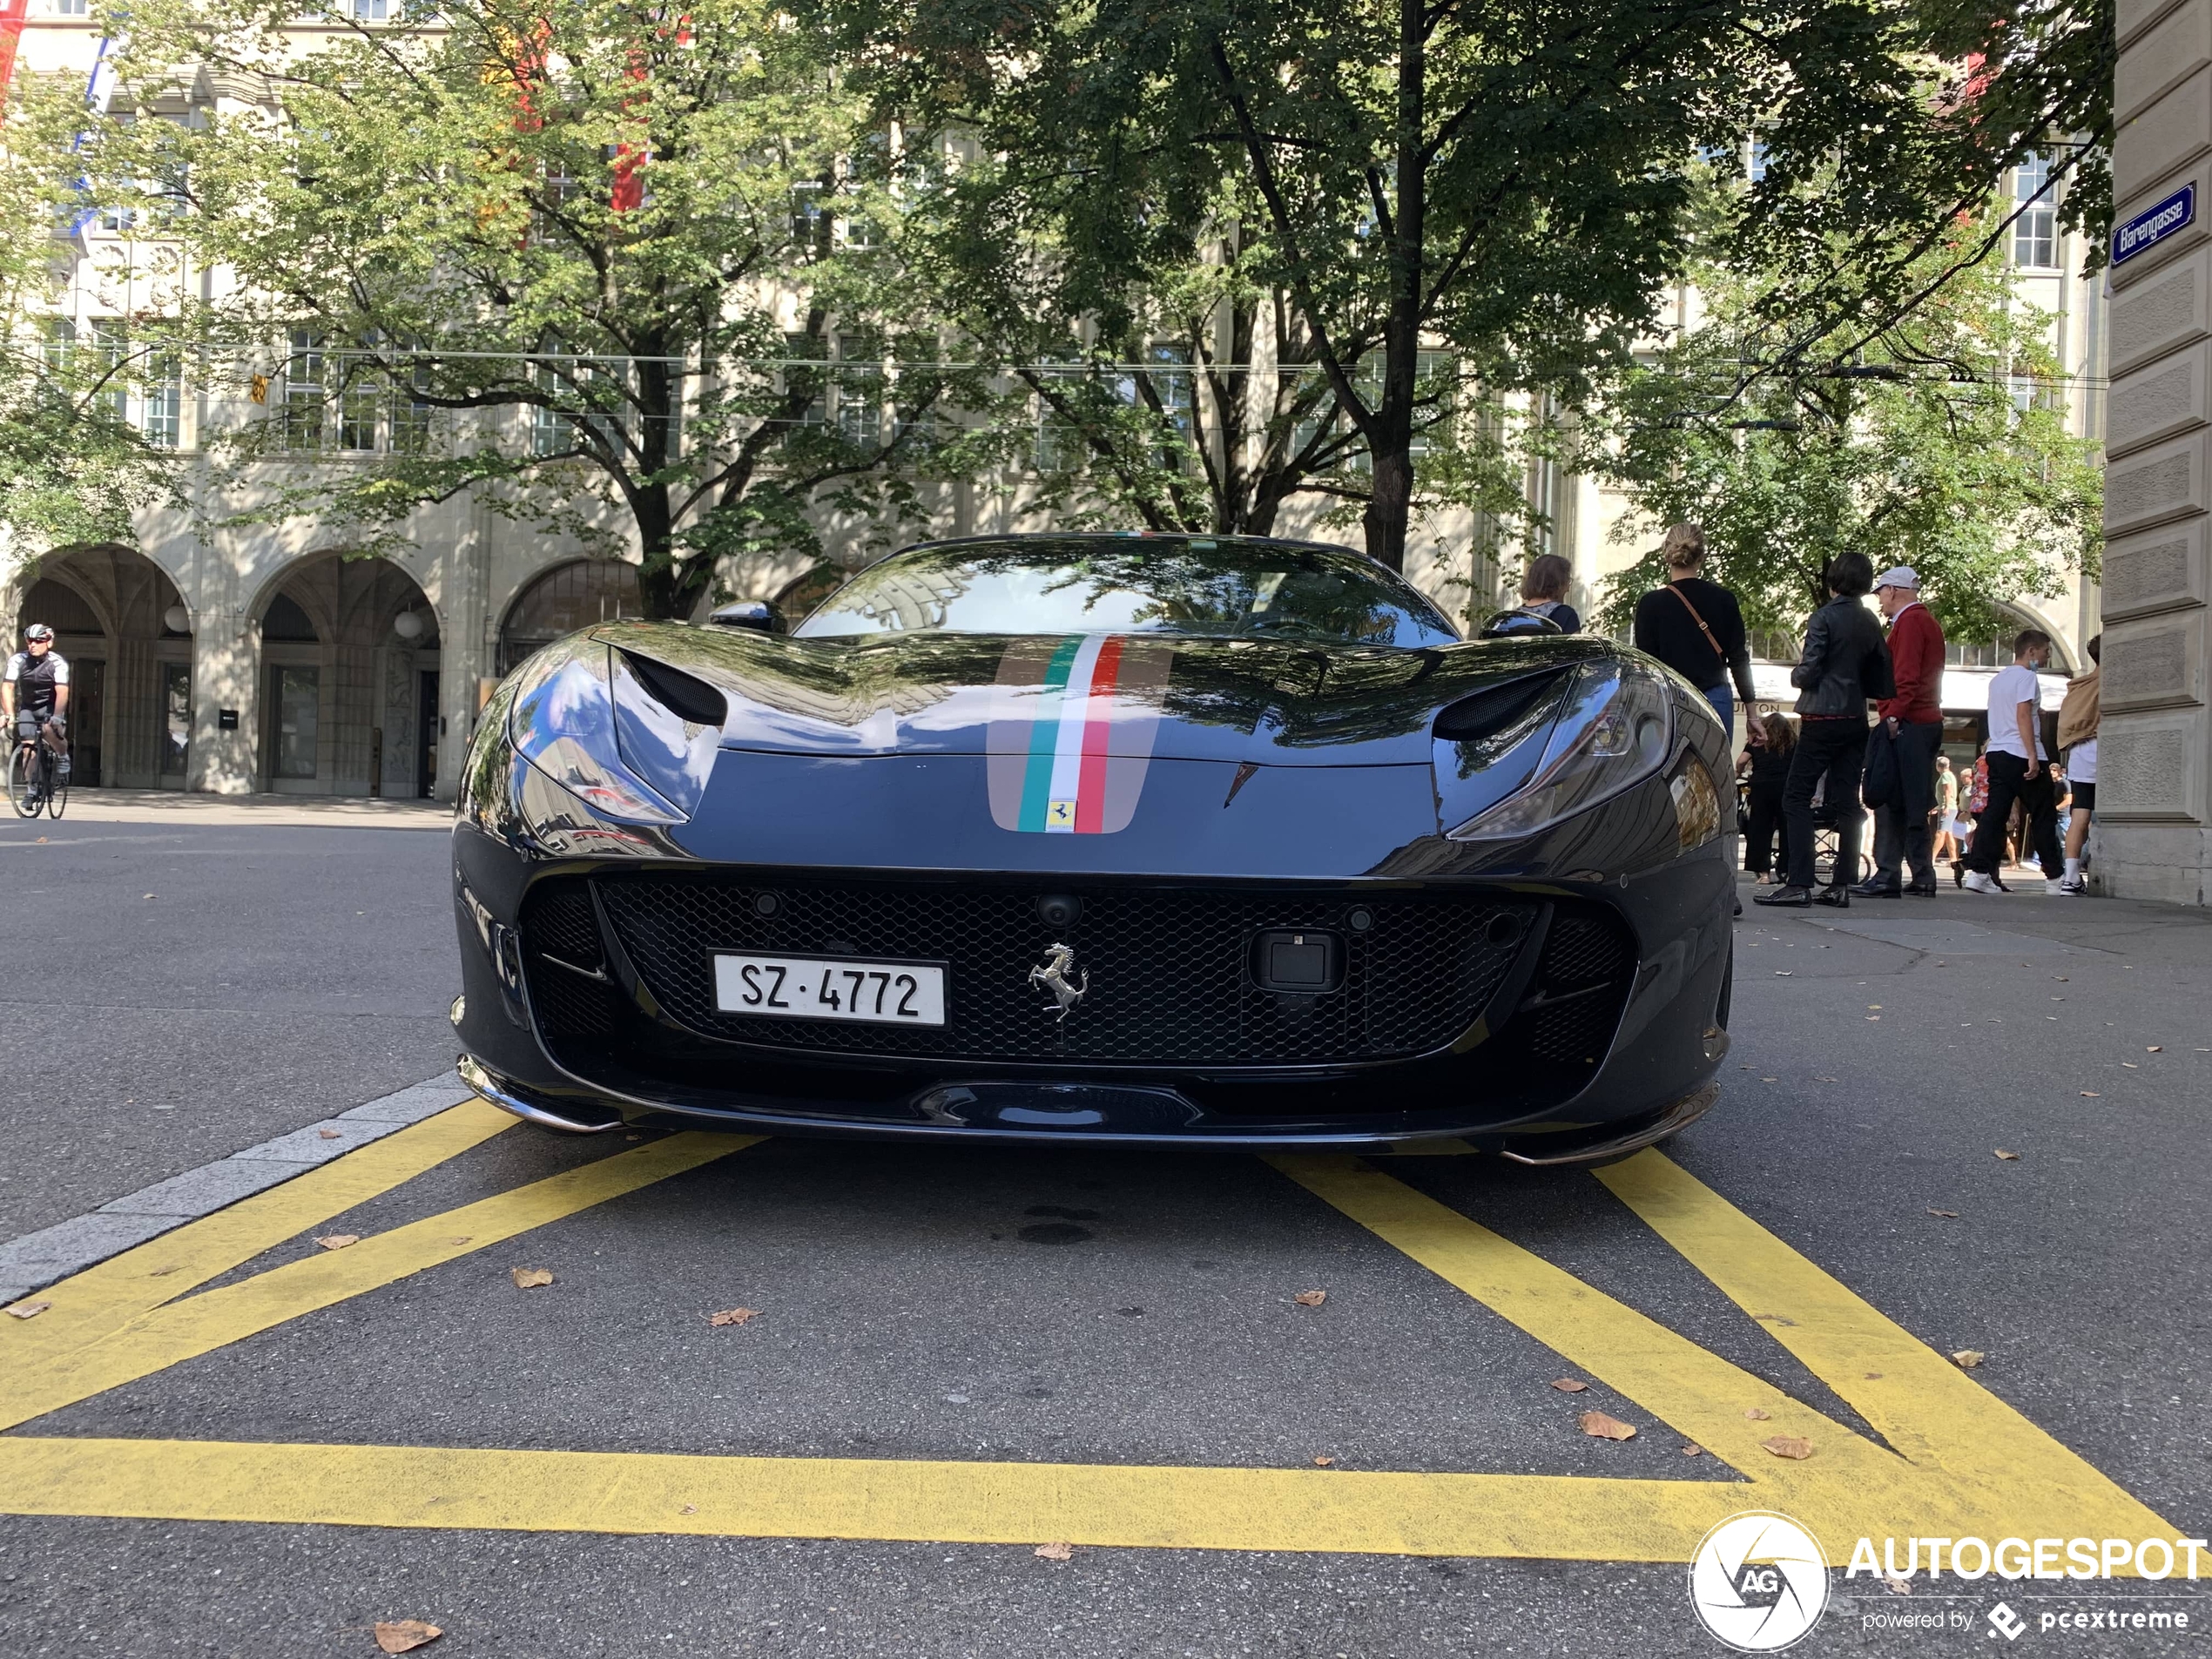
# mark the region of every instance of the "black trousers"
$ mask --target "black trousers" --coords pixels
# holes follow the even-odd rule
[[[1935,881],[1932,854],[1935,765],[1943,729],[1940,722],[1901,725],[1894,739],[1902,799],[1875,808],[1874,880],[1887,885],[1900,885],[1900,870],[1909,864],[1912,880],[1926,887]]]
[[[1862,718],[1803,719],[1783,796],[1788,868],[1786,886],[1816,887],[1812,801],[1815,790],[1825,778],[1824,802],[1837,815],[1839,849],[1831,880],[1838,885],[1856,881],[1864,813],[1860,792],[1868,728]]]
[[[1746,869],[1755,874],[1765,874],[1774,867],[1774,855],[1783,826],[1782,807],[1783,785],[1754,783],[1749,792]]]
[[[2025,777],[2027,762],[2019,756],[1993,749],[1987,752],[1989,797],[1987,810],[1977,816],[1973,846],[1965,861],[1969,869],[1993,876],[2003,860],[2009,820],[2015,801],[2022,806],[2024,818],[2023,853],[2032,847],[2047,878],[2056,878],[2064,871],[2057,830],[2056,798],[2047,763],[2041,765],[2033,779]]]

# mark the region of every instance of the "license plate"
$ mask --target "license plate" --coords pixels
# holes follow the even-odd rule
[[[787,1019],[798,1018],[922,1026],[943,1026],[945,968],[940,965],[833,958],[718,954],[714,958],[718,1008],[723,1013]]]

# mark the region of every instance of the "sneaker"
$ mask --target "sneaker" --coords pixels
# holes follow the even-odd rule
[[[2079,896],[2086,895],[2086,879],[2078,877],[2071,880],[2062,879],[2055,884],[2055,891],[2067,895]]]
[[[70,756],[59,757],[57,776],[60,780],[66,781],[70,779],[71,772],[71,763]]]
[[[1977,871],[1971,871],[1965,874],[1962,885],[1966,891],[1982,894],[1993,894],[2000,890],[1991,875]]]
[[[2057,896],[2064,894],[2069,891],[2063,879],[2046,878],[2044,885],[2044,890],[2047,896]]]

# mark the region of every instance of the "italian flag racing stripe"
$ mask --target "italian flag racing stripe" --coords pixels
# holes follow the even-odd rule
[[[1092,635],[1072,637],[1062,643],[1048,664],[1033,722],[1018,826],[1024,832],[1099,833],[1103,829],[1113,693],[1119,675],[1123,644],[1118,636]]]

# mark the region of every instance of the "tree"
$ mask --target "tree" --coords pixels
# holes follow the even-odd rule
[[[0,171],[0,567],[31,565],[51,550],[88,542],[133,542],[132,515],[168,497],[175,480],[175,458],[170,448],[128,418],[132,391],[165,383],[172,355],[159,333],[142,330],[135,340],[113,332],[82,341],[52,307],[72,255],[73,180],[36,141],[30,122],[11,118],[4,144],[10,164]],[[158,262],[148,281],[161,282]]]
[[[1707,574],[1737,591],[1751,627],[1794,629],[1826,597],[1826,564],[1846,550],[1865,553],[1878,569],[1905,563],[1919,572],[1929,604],[1953,632],[1987,637],[2001,627],[2003,601],[2028,595],[2054,596],[2067,570],[2096,571],[2102,495],[2094,445],[2067,432],[2066,381],[2043,337],[2047,319],[2016,300],[2001,264],[1961,261],[1989,236],[1993,213],[1959,226],[1907,268],[1924,280],[1949,273],[1932,298],[1873,334],[1846,361],[1776,362],[1791,331],[1770,320],[1772,296],[1802,278],[1793,271],[1749,281],[1714,269],[1699,273],[1710,316],[1627,380],[1593,463],[1627,488],[1641,516],[1623,534],[1687,519],[1703,524],[1710,550]],[[1605,623],[1625,625],[1637,594],[1665,579],[1656,547],[1610,581]]]
[[[691,615],[733,555],[817,550],[821,515],[863,516],[883,531],[917,510],[916,479],[966,462],[974,442],[941,421],[974,388],[941,363],[936,330],[901,282],[898,204],[857,178],[853,159],[876,141],[862,104],[843,88],[819,34],[764,0],[707,0],[666,11],[599,0],[549,9],[531,0],[462,0],[369,23],[351,6],[277,0],[156,0],[134,9],[125,84],[142,106],[208,69],[253,94],[192,120],[110,123],[87,149],[96,177],[115,182],[164,171],[183,183],[179,233],[235,282],[201,321],[206,337],[259,361],[267,412],[226,435],[230,489],[249,517],[312,512],[371,548],[425,503],[467,492],[496,509],[640,558],[639,587],[653,616]]]
[[[1421,374],[1424,353],[1447,350],[1488,394],[1534,390],[1574,402],[1650,327],[1656,294],[1685,270],[1695,154],[1737,152],[1756,127],[1768,158],[1764,180],[1736,206],[1739,229],[1771,264],[1776,251],[1939,225],[1961,189],[1984,193],[2053,112],[2095,100],[2065,73],[2030,76],[2048,36],[2012,15],[1973,33],[1966,13],[1887,0],[1704,0],[1659,5],[1565,0],[1399,0],[1352,7],[1318,0],[1196,0],[1163,9],[1136,0],[840,0],[881,107],[919,126],[971,130],[989,166],[965,253],[988,258],[1016,246],[1051,303],[1028,308],[1040,323],[1082,316],[1114,347],[1155,325],[1133,293],[1166,294],[1217,246],[1257,296],[1283,295],[1280,347],[1326,388],[1288,409],[1260,373],[1261,413],[1244,430],[1345,433],[1366,457],[1363,517],[1369,552],[1399,565],[1417,485],[1414,448],[1436,407]],[[2001,37],[2015,53],[2000,72],[2032,94],[1973,103],[1946,92],[1931,52]],[[1858,309],[1894,293],[1897,273],[1873,261],[1844,298]],[[1239,326],[1202,320],[1233,352]]]

